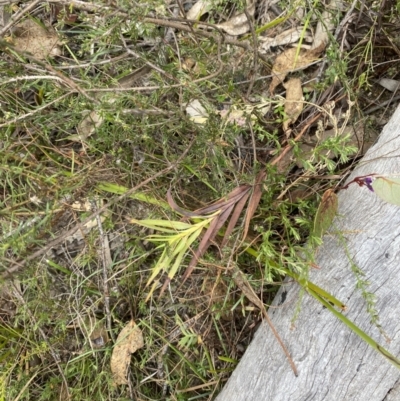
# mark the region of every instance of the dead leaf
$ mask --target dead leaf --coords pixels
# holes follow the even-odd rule
[[[96,322],[95,326],[90,334],[90,340],[93,347],[95,349],[103,348],[105,345],[109,340],[108,333],[106,328],[103,323],[104,322]]]
[[[225,109],[217,112],[227,124],[235,124],[239,126],[245,126],[247,122],[245,111],[240,109],[236,109],[232,108],[233,109]]]
[[[260,48],[260,52],[263,54],[268,52],[271,47],[281,46],[294,43],[298,41],[302,37],[302,42],[311,42],[312,37],[308,32],[304,37],[303,30],[303,26],[299,26],[287,30],[273,37],[261,36],[259,39],[261,43]]]
[[[85,212],[92,211],[93,207],[91,203],[89,198],[85,198],[85,199],[79,201],[75,201],[71,204],[71,208],[76,211],[83,211]]]
[[[325,46],[321,47],[311,50],[301,50],[297,56],[298,50],[297,48],[291,48],[278,55],[273,66],[272,71],[273,77],[269,89],[271,95],[274,93],[275,89],[279,84],[283,82],[288,73],[294,70],[304,69],[314,62],[318,59],[318,55],[322,52]]]
[[[69,136],[67,139],[74,141],[80,142],[85,140],[91,136],[96,130],[98,128],[102,125],[103,118],[97,111],[93,110],[94,111],[88,111],[84,112],[84,118],[79,124],[77,128],[78,134]]]
[[[235,36],[241,35],[247,33],[250,29],[250,25],[246,13],[241,13],[235,15],[229,20],[223,23],[215,25],[219,28],[223,30],[230,35]],[[255,10],[255,4],[254,2],[247,8],[247,12],[251,17],[254,16]]]
[[[225,124],[235,124],[238,126],[247,126],[249,119],[252,125],[257,121],[257,116],[256,118],[255,112],[261,115],[265,115],[269,111],[271,107],[271,103],[270,99],[266,99],[260,96],[259,102],[254,104],[233,105],[222,110],[216,112],[216,114],[219,114],[224,121]]]
[[[190,20],[199,20],[201,17],[203,15],[211,10],[212,10],[213,6],[215,7],[217,2],[213,0],[200,0],[195,3],[187,13],[186,18]]]
[[[11,41],[17,51],[27,52],[31,54],[36,58],[40,60],[46,59],[47,57],[59,55],[61,52],[59,47],[60,41],[56,31],[51,27],[47,27],[45,28],[38,23],[31,19],[27,19],[16,26],[15,33],[16,37]]]
[[[262,193],[262,186],[266,176],[267,172],[265,170],[261,170],[256,177],[254,186],[251,198],[248,207],[246,214],[245,220],[245,224],[243,238],[244,239],[246,238],[248,231],[250,222],[253,217],[256,210],[261,199]]]
[[[119,335],[111,356],[111,369],[113,376],[114,385],[128,384],[127,377],[128,368],[131,360],[131,354],[144,346],[144,341],[142,332],[132,319],[122,330]]]
[[[314,230],[313,234],[318,238],[322,238],[330,226],[336,214],[338,206],[338,199],[336,195],[333,190],[329,189],[324,192],[314,220]]]
[[[288,82],[284,84],[286,91],[286,97],[284,105],[284,111],[287,119],[283,123],[283,128],[286,133],[289,129],[289,125],[294,123],[302,112],[304,100],[303,95],[301,81],[299,78],[291,78]]]
[[[222,198],[210,205],[192,212],[198,216],[207,215],[220,209],[220,212],[212,221],[203,236],[198,247],[194,253],[194,255],[190,261],[188,266],[183,276],[183,283],[188,278],[195,267],[199,259],[202,257],[214,240],[220,229],[226,221],[237,203],[241,204],[241,199],[249,196],[247,195],[251,188],[249,185],[240,185],[230,192],[226,197]],[[227,238],[230,234],[228,230],[232,231],[234,227],[229,224],[225,235]]]
[[[329,41],[329,35],[337,26],[337,14],[339,10],[343,11],[347,8],[343,0],[332,0],[329,4],[325,6],[325,10],[322,15],[317,24],[315,31],[313,43],[310,49],[314,49],[322,47],[325,48]]]
[[[250,191],[243,196],[235,206],[230,220],[229,221],[224,237],[221,243],[221,248],[225,247],[233,230],[237,223],[241,213],[250,195]]]
[[[199,216],[207,216],[218,211],[220,212],[215,215],[208,228],[203,235],[201,240],[191,259],[185,272],[182,278],[182,282],[185,282],[192,272],[199,260],[214,241],[220,229],[231,216],[221,246],[225,246],[233,230],[246,203],[250,196],[251,185],[244,184],[237,187],[224,197],[209,205],[191,212],[185,210],[179,207],[172,198],[170,191],[168,191],[167,196],[168,202],[172,209],[183,215],[188,217]],[[247,234],[249,223],[252,218],[261,198],[262,190],[261,185],[266,175],[266,171],[261,171],[256,178],[253,191],[246,214],[245,221],[245,234]],[[163,286],[162,291],[165,289],[169,281],[166,281]]]
[[[186,105],[186,111],[189,116],[190,116],[190,120],[196,123],[197,124],[205,124],[208,119],[208,114],[206,110],[199,100],[195,99],[191,101]]]
[[[400,81],[398,80],[391,79],[387,78],[382,78],[378,81],[378,85],[379,84],[386,89],[392,92],[395,92],[399,90],[400,86]]]

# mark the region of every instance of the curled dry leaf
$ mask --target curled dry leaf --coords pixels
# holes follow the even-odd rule
[[[77,128],[78,134],[69,136],[68,139],[72,141],[80,142],[85,140],[91,136],[96,130],[96,129],[100,127],[103,121],[103,117],[96,111],[84,111],[84,118],[79,124]]]
[[[288,73],[294,70],[304,69],[317,60],[319,55],[324,49],[325,45],[321,46],[315,49],[311,50],[302,50],[298,53],[298,48],[291,48],[278,55],[273,66],[272,71],[273,77],[269,88],[270,94],[273,94],[276,88],[279,84],[283,82]]]
[[[197,20],[201,18],[201,16],[210,11],[216,4],[216,2],[211,0],[200,0],[195,3],[187,13],[186,18],[190,20]]]
[[[241,35],[247,33],[250,29],[250,25],[246,13],[235,14],[231,19],[223,23],[215,25],[230,35],[235,36]],[[247,7],[247,14],[252,17],[255,12],[255,3],[253,2]]]
[[[285,132],[289,130],[289,125],[294,123],[302,112],[303,108],[304,99],[302,90],[301,81],[299,78],[291,78],[288,82],[284,84],[286,91],[286,97],[284,105],[284,110],[287,119],[283,123],[283,128]]]
[[[115,385],[127,384],[127,373],[131,358],[131,354],[144,346],[144,341],[142,332],[132,319],[122,330],[119,335],[111,357],[111,369],[113,376],[113,380]]]
[[[17,51],[28,52],[38,59],[42,60],[49,56],[55,56],[61,54],[59,46],[60,42],[56,31],[51,27],[44,28],[43,26],[31,19],[27,19],[16,26],[15,33],[15,38],[11,41]]]

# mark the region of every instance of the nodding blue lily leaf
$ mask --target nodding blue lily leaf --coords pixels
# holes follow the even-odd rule
[[[371,185],[376,195],[386,202],[392,204],[400,206],[400,177],[388,177],[378,176],[373,180]]]

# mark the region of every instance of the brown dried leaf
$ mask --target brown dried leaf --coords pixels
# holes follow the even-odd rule
[[[192,272],[198,261],[204,254],[207,250],[214,240],[218,232],[228,218],[234,207],[234,203],[232,203],[227,205],[225,209],[212,221],[209,227],[203,237],[200,243],[198,248],[195,252],[183,276],[183,282],[185,282]]]
[[[273,35],[272,37],[262,36],[259,39],[261,43],[260,48],[260,52],[264,54],[268,52],[271,47],[281,46],[297,42],[301,38],[303,38],[303,43],[312,41],[312,37],[308,31],[304,37],[303,26],[297,26],[284,31],[277,35]]]
[[[246,214],[244,231],[243,235],[243,239],[245,239],[247,235],[251,219],[252,219],[260,201],[262,194],[262,184],[266,176],[266,171],[262,169],[259,173],[256,178],[254,187],[252,195],[249,204]]]
[[[111,369],[113,376],[114,385],[126,384],[128,383],[127,378],[127,373],[131,358],[131,354],[144,346],[144,341],[142,332],[132,319],[122,330],[119,335],[111,357]]]
[[[228,35],[236,36],[241,35],[247,33],[250,29],[250,25],[246,13],[235,14],[231,19],[223,23],[215,25],[221,29],[225,31]],[[248,15],[253,16],[255,12],[255,3],[253,2],[247,9]]]
[[[55,56],[60,54],[59,44],[60,42],[56,31],[51,27],[44,28],[38,23],[31,19],[27,19],[16,26],[16,36],[12,42],[17,51],[28,52],[38,59],[42,60],[49,56]]]
[[[221,243],[221,247],[223,248],[226,244],[228,241],[229,237],[233,230],[248,199],[250,195],[250,191],[248,191],[240,200],[236,205],[231,218],[229,222],[223,239]]]
[[[198,209],[193,212],[189,211],[178,206],[172,197],[170,189],[167,193],[167,201],[171,208],[178,213],[186,217],[193,217],[206,216],[215,212],[219,210],[224,207],[226,207],[228,203],[234,203],[243,196],[244,193],[248,191],[249,188],[248,185],[242,185],[237,187],[226,196],[209,205],[202,208]]]
[[[218,200],[210,205],[197,210],[193,213],[197,213],[197,215],[206,215],[215,212],[215,211],[227,206],[228,203],[235,203],[240,200],[243,195],[249,190],[249,186],[246,184],[237,187],[224,197]]]
[[[329,189],[324,192],[314,220],[314,230],[313,234],[317,237],[322,238],[330,226],[337,212],[338,204],[338,199],[336,195],[333,190]]]
[[[103,122],[103,118],[98,112],[94,110],[95,111],[85,111],[83,120],[79,123],[77,128],[78,134],[69,136],[68,139],[72,141],[79,142],[83,141],[87,139],[101,126]]]
[[[173,198],[171,194],[171,189],[168,189],[167,194],[167,201],[172,210],[186,217],[198,217],[199,215],[198,213],[192,212],[182,208],[177,205]]]
[[[302,112],[303,108],[304,101],[301,82],[300,78],[291,78],[288,82],[284,84],[286,91],[286,97],[284,105],[284,109],[287,119],[283,123],[283,128],[285,132],[289,129],[289,125],[294,123]]]
[[[192,272],[196,265],[199,259],[206,251],[210,245],[212,240],[213,240],[212,236],[218,223],[218,216],[211,222],[209,227],[205,233],[198,247],[194,253],[194,255],[190,261],[188,266],[183,276],[183,282],[185,282]]]
[[[312,50],[301,50],[297,56],[298,50],[297,48],[291,48],[278,55],[273,66],[272,71],[273,77],[269,88],[270,94],[274,93],[275,89],[279,84],[283,82],[288,73],[294,70],[302,69],[306,68],[311,64],[318,59],[318,55],[322,52],[323,48],[319,48]]]

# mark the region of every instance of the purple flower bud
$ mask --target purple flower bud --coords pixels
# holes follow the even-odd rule
[[[374,190],[371,184],[372,184],[373,181],[371,177],[367,177],[363,179],[364,184],[365,184],[370,191],[374,192]]]

